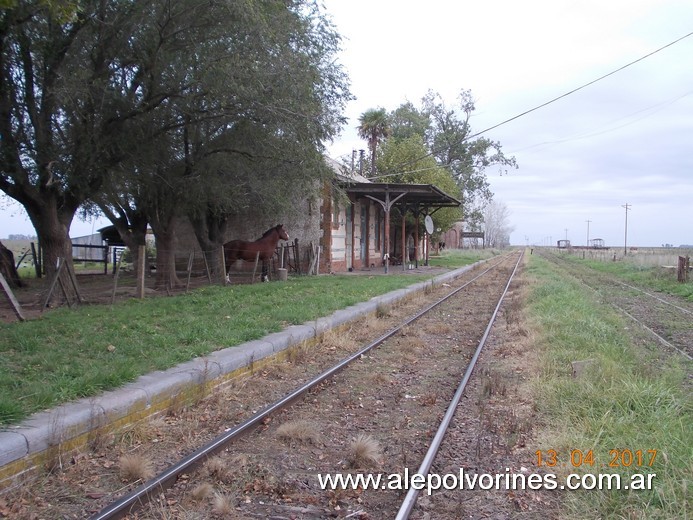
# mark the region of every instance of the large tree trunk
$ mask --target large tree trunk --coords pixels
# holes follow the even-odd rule
[[[49,278],[57,272],[59,258],[72,265],[72,247],[69,234],[70,224],[75,213],[55,208],[56,202],[51,198],[50,203],[43,205],[41,211],[32,211],[27,208],[30,218],[36,230],[43,255],[43,264],[46,274]]]
[[[215,275],[223,271],[223,266],[220,265],[220,250],[224,243],[228,220],[226,216],[218,216],[209,211],[202,215],[190,215],[190,221],[199,244],[205,257],[211,273]]]
[[[146,236],[147,222],[145,219],[143,222],[136,225],[129,226],[115,223],[115,225],[125,245],[129,248],[131,257],[135,268],[135,273],[139,275],[139,270],[142,264],[141,264],[139,256],[140,252],[140,246],[146,246]]]
[[[154,234],[156,242],[156,277],[155,286],[158,288],[172,288],[182,286],[181,280],[177,277],[175,265],[175,249],[177,241],[175,234],[175,217],[170,217],[165,220],[160,220],[156,218],[152,219],[151,224]]]

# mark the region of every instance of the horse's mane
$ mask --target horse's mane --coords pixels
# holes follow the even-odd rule
[[[278,225],[273,227],[267,230],[262,236],[262,238],[266,237],[267,236],[276,230],[277,232],[278,230],[278,228],[282,227],[282,223]]]

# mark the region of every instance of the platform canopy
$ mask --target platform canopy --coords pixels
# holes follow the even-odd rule
[[[377,201],[383,204],[404,206],[408,210],[412,210],[415,214],[423,212],[429,214],[440,208],[447,207],[459,207],[461,202],[433,185],[425,184],[350,182],[342,182],[341,185],[345,192],[354,198],[366,197]]]
[[[390,251],[390,212],[393,207],[397,207],[403,215],[410,211],[418,221],[420,215],[431,215],[440,208],[451,207],[459,207],[462,203],[433,185],[427,184],[382,183],[362,182],[347,182],[340,183],[343,190],[354,199],[367,198],[380,204],[384,210],[385,220],[385,251]],[[385,254],[385,273],[389,271],[389,254]],[[418,251],[418,226],[415,226],[415,246]],[[405,259],[405,241],[402,239],[402,258]],[[404,236],[404,220],[402,220],[402,236]],[[417,262],[418,266],[418,253],[416,253]],[[404,268],[405,262],[401,262]]]

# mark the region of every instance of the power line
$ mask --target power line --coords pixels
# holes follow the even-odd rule
[[[551,145],[560,144],[577,140],[585,139],[605,134],[629,126],[649,117],[672,104],[685,97],[693,94],[692,90],[675,98],[638,110],[627,115],[614,120],[596,129],[553,141],[545,141],[512,151],[511,154],[547,145]],[[644,113],[648,112],[641,116],[616,126],[610,126],[618,122],[636,115]]]
[[[693,31],[643,56],[620,67],[591,81],[569,91],[537,106],[485,129],[460,139],[456,144],[460,144],[465,141],[481,135],[491,130],[499,127],[544,107],[583,89],[623,70],[685,39],[693,35]],[[416,159],[404,163],[399,167],[403,167],[433,155],[445,149],[441,147],[430,152]]]
[[[589,86],[629,67],[667,48],[688,37],[693,36],[693,31],[649,53],[604,75],[600,77],[552,99],[544,103],[508,119],[465,138],[463,141],[475,137],[521,117],[546,106]]]

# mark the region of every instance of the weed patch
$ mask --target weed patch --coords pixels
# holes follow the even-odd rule
[[[75,309],[57,309],[36,320],[0,325],[3,341],[0,346],[0,426],[15,424],[35,412],[79,398],[93,396],[129,382],[146,373],[166,369],[196,357],[263,337],[288,325],[305,323],[384,293],[424,280],[425,276],[405,275],[372,277],[297,277],[284,282],[225,287],[209,286],[181,296],[127,301],[110,306],[85,306]]]
[[[526,272],[535,282],[529,296],[529,313],[541,351],[541,374],[537,382],[540,410],[548,419],[549,425],[537,449],[557,451],[562,458],[559,472],[618,473],[627,478],[636,473],[656,473],[653,490],[598,490],[566,492],[566,518],[685,518],[687,514],[687,483],[691,473],[690,440],[693,436],[690,395],[686,390],[686,365],[675,355],[662,361],[660,351],[648,345],[648,338],[633,336],[639,332],[628,328],[622,317],[609,307],[599,302],[593,292],[566,276],[556,267],[534,255]],[[572,468],[570,457],[571,450],[592,451],[596,463]],[[635,453],[656,450],[658,455],[651,467],[647,457],[630,463],[617,457],[626,450]],[[590,359],[589,367],[576,378],[573,374],[573,361]]]

